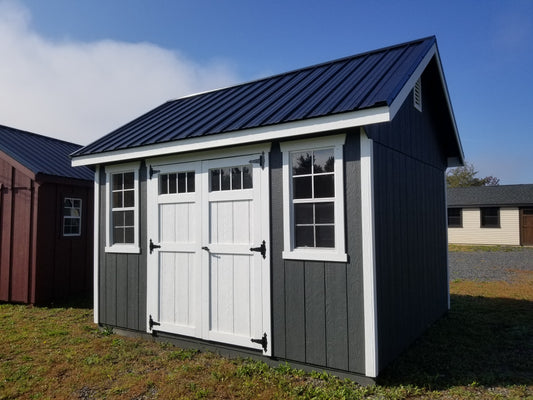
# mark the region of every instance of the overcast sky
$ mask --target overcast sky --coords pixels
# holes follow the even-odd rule
[[[83,144],[87,144],[164,102],[188,94],[213,89],[427,36],[436,35],[446,78],[466,158],[476,166],[480,176],[492,175],[501,178],[501,184],[533,182],[533,0],[453,0],[437,2],[422,0],[382,0],[378,2],[353,0],[303,1],[196,0],[192,1],[166,0],[0,0],[0,124]]]

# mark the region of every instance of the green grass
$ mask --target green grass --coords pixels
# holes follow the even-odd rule
[[[450,252],[508,252],[521,251],[529,247],[516,246],[504,245],[477,245],[455,244],[449,244],[448,248]]]
[[[431,327],[428,332],[386,369],[375,386],[366,387],[319,372],[308,374],[284,364],[273,369],[262,362],[247,360],[230,360],[211,353],[183,349],[167,344],[118,336],[109,330],[99,331],[92,322],[92,311],[87,307],[36,307],[20,305],[0,304],[0,399],[168,399],[183,398],[192,399],[227,398],[250,399],[383,399],[432,398],[439,399],[476,399],[533,398],[533,278],[531,273],[521,274],[516,283],[459,281],[451,284],[451,311]]]

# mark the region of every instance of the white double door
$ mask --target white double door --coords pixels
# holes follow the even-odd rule
[[[151,164],[152,176],[147,182],[148,214],[148,248],[147,329],[179,334],[261,350],[270,355],[270,274],[268,248],[268,169],[259,165],[260,154],[250,154],[245,156],[172,164]]]

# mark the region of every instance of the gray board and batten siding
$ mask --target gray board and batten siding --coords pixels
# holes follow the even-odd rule
[[[446,148],[444,121],[433,119],[443,105],[443,99],[435,95],[436,91],[428,84],[423,84],[424,112],[418,112],[407,100],[401,108],[392,122],[365,127],[366,132],[373,140],[376,267],[379,347],[379,365],[386,365],[421,334],[425,329],[448,310],[448,287],[445,190],[444,172],[447,166],[446,153],[440,149]],[[421,78],[423,82],[430,82],[431,74],[436,73],[434,64],[430,64]]]
[[[134,331],[146,331],[147,265],[146,232],[147,200],[146,181],[146,169],[143,162],[139,172],[140,210],[140,254],[131,254],[99,252],[99,272],[98,277],[99,297],[98,301],[99,313],[99,324]],[[106,189],[105,185],[106,179],[105,168],[101,168],[99,172],[100,176],[99,183],[100,208],[99,219],[99,248],[104,249],[106,245],[106,219],[108,203],[106,201]]]
[[[272,279],[273,353],[275,357],[297,362],[361,374],[365,374],[363,311],[363,293],[361,251],[361,221],[359,128],[347,133],[344,149],[345,171],[345,183],[346,229],[346,248],[349,259],[349,263],[287,260],[282,259],[283,237],[282,192],[276,189],[282,186],[281,153],[277,144],[273,144],[270,157],[271,167],[271,207]]]
[[[281,258],[283,239],[282,194],[280,190],[282,178],[279,143],[273,143],[270,155],[271,175],[270,189],[271,203],[272,316],[272,335],[273,357],[336,370],[348,371],[364,375],[364,330],[362,324],[363,305],[361,253],[359,143],[359,128],[347,135],[345,147],[345,182],[346,210],[350,223],[346,225],[349,263],[337,263],[285,260]],[[141,254],[100,253],[99,272],[99,324],[131,331],[146,331],[146,226],[143,222],[146,217],[146,169],[143,163],[140,176]],[[100,172],[100,249],[105,247],[106,228],[105,175],[103,167]]]

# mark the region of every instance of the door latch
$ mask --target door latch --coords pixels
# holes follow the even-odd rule
[[[153,243],[152,239],[150,239],[149,244],[149,248],[150,254],[152,254],[153,250],[157,248],[161,248],[161,245],[157,245]]]
[[[265,332],[262,337],[263,338],[257,339],[251,339],[251,342],[259,344],[262,346],[264,352],[267,352],[268,344],[267,335]]]
[[[254,247],[250,248],[250,251],[256,252],[260,252],[264,259],[266,258],[266,243],[264,239],[259,247]]]

